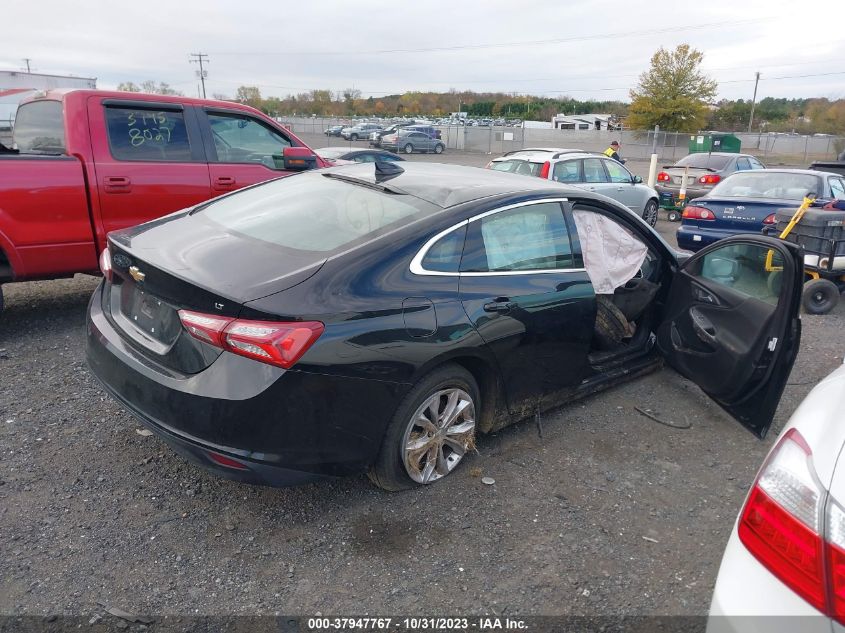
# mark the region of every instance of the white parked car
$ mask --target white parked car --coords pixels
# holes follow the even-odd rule
[[[839,459],[845,444],[845,366],[842,366],[817,385],[798,407],[764,462],[737,520],[724,554],[714,591],[707,631],[713,633],[754,631],[802,633],[845,631],[845,534],[845,462]]]
[[[528,148],[510,152],[489,162],[486,168],[542,178],[576,186],[610,197],[625,205],[651,225],[655,225],[658,217],[659,197],[656,190],[642,183],[642,177],[634,175],[618,162],[602,154],[591,153],[581,150],[557,148]]]

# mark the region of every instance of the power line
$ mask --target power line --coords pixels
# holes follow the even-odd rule
[[[774,18],[756,18],[736,21],[732,20],[708,23],[607,33],[606,32],[580,36],[539,40],[498,43],[468,44],[434,47],[395,49],[326,51],[310,50],[299,52],[287,50],[283,51],[245,52],[231,52],[219,51],[214,54],[230,56],[278,56],[305,55],[312,57],[317,55],[324,56],[372,55],[385,54],[444,52],[530,46],[538,46],[604,39],[616,39],[649,35],[655,35],[685,31],[701,30],[725,26],[737,26],[751,23],[756,24],[772,20]]]
[[[208,62],[208,55],[203,53],[191,53],[190,57],[197,59],[189,59],[190,63],[199,63],[199,76],[202,86],[202,94],[203,98],[206,98],[205,80],[206,72],[203,68],[203,62]]]

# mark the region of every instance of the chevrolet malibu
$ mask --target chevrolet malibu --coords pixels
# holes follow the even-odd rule
[[[478,435],[659,368],[664,358],[760,438],[766,434],[798,348],[802,259],[796,246],[759,235],[733,237],[687,258],[676,254],[645,222],[606,197],[556,183],[487,170],[434,164],[378,163],[341,166],[265,183],[111,235],[100,259],[104,279],[91,299],[87,323],[87,357],[94,374],[114,397],[184,456],[225,476],[247,482],[281,485],[364,472],[379,486],[393,490],[434,482],[448,476],[474,447]]]

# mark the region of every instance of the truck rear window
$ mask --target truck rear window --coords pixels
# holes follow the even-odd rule
[[[105,109],[110,149],[115,159],[130,161],[166,161],[187,162],[191,160],[190,146],[183,112],[136,108],[110,106]]]
[[[21,153],[32,154],[64,154],[66,150],[62,103],[54,100],[41,100],[27,103],[19,107],[16,116],[13,135],[16,146]]]

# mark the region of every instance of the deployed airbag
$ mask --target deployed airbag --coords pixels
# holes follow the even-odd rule
[[[619,223],[603,215],[592,211],[574,210],[573,214],[580,241],[585,267],[596,294],[613,294],[615,290],[633,278],[641,268],[648,251],[647,246]]]

